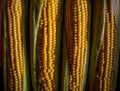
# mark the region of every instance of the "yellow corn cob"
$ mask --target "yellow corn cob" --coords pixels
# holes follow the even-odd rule
[[[37,69],[38,78],[38,82],[39,86],[42,91],[54,91],[56,90],[55,81],[55,56],[56,40],[56,35],[57,25],[58,9],[58,0],[45,0],[44,3],[42,12],[42,16],[40,20],[40,25],[38,33],[37,46],[37,65],[38,71]]]
[[[88,1],[86,0],[77,0],[71,1],[73,0],[68,0],[66,1],[65,16],[65,24],[66,36],[67,48],[68,56],[69,78],[69,83],[68,81],[69,86],[68,87],[70,91],[72,90],[75,91],[79,91],[83,90],[83,84],[84,66],[86,58],[85,57],[87,49],[88,41],[87,42],[88,30]]]
[[[94,86],[95,89],[93,90],[97,91],[95,90],[106,91],[112,91],[113,75],[114,66],[115,58],[115,48],[114,50],[115,46],[116,36],[116,31],[115,18],[114,13],[111,7],[111,4],[109,0],[107,0],[106,10],[105,27],[104,40],[101,47],[99,54],[97,65],[96,74]]]
[[[24,61],[23,56],[23,50],[22,45],[23,47],[22,40],[22,30],[23,32],[22,25],[22,18],[23,20],[22,11],[22,1],[20,0],[7,0],[7,13],[8,29],[8,36],[9,52],[8,68],[8,89],[11,91],[15,90],[16,91],[22,91],[23,89],[23,59]]]

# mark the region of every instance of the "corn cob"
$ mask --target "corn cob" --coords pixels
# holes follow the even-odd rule
[[[42,15],[40,21],[38,33],[37,46],[37,77],[38,75],[37,79],[38,79],[37,81],[39,89],[41,89],[43,91],[56,91],[55,74],[55,57],[56,41],[56,35],[57,27],[58,11],[58,0],[45,0],[43,6]]]
[[[75,91],[79,91],[83,90],[84,86],[83,87],[84,76],[83,78],[84,74],[84,69],[85,71],[84,67],[86,59],[85,57],[87,57],[86,54],[87,54],[88,40],[88,1],[86,0],[77,0],[71,1],[73,0],[68,0],[66,1],[65,12],[65,22],[66,38],[67,49],[68,59],[68,67],[69,67],[68,69],[69,73],[68,71],[69,77],[68,88],[70,91],[75,90]]]
[[[114,68],[114,64],[116,63],[114,63],[116,59],[115,53],[116,37],[116,29],[115,18],[113,9],[112,9],[110,0],[106,0],[106,7],[105,16],[106,18],[105,22],[105,26],[104,39],[102,43],[102,45],[99,52],[97,62],[97,66],[95,79],[94,84],[94,91],[98,91],[96,90],[103,91],[112,91],[113,82]]]
[[[23,55],[23,40],[22,42],[23,34],[23,22],[22,24],[23,18],[23,9],[22,0],[7,0],[7,15],[8,27],[7,29],[8,33],[7,31],[8,37],[8,43],[9,47],[7,48],[9,48],[8,52],[9,50],[8,66],[8,89],[11,91],[15,90],[16,91],[23,91],[23,64],[24,60]]]

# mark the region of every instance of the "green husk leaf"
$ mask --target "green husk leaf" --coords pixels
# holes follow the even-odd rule
[[[63,26],[62,29],[62,46],[61,44],[62,48],[62,64],[61,69],[62,67],[61,72],[61,76],[60,81],[61,79],[60,86],[60,90],[63,91],[68,91],[68,66],[67,59],[68,61],[67,55],[66,42],[66,36],[65,32],[64,19],[64,13],[61,14],[63,14],[62,17],[63,17],[62,20],[63,20],[62,25]],[[62,6],[62,12],[66,12],[65,11],[66,0],[63,0],[62,4],[63,8]]]
[[[8,55],[7,49],[8,51],[7,42],[8,42],[7,39],[7,31],[6,18],[6,7],[5,9],[6,4],[6,0],[4,0],[3,3],[3,18],[4,22],[2,23],[4,23],[4,27],[3,32],[4,30],[3,35],[3,40],[4,44],[3,42],[4,46],[4,54],[2,55],[4,55],[3,59],[4,57],[3,67],[3,71],[4,85],[4,91],[7,91],[7,63],[8,57],[7,53]]]
[[[63,46],[62,44],[63,48],[63,52],[62,55],[63,53],[62,58],[62,68],[61,81],[61,91],[68,91],[68,66],[67,59],[68,61],[67,55],[66,44],[65,40],[66,42],[65,30],[63,28]]]
[[[4,86],[3,77],[3,47],[4,49],[3,44],[3,31],[4,33],[3,28],[4,28],[3,25],[3,2],[4,1],[0,0],[0,75],[1,73],[0,78],[0,84],[1,90],[4,90]]]
[[[37,38],[38,30],[39,22],[41,15],[43,3],[44,0],[30,0],[30,53],[31,67],[31,71],[32,81],[33,91],[37,91],[36,74],[36,46]]]
[[[91,21],[92,19],[91,24],[91,30],[92,28],[91,33],[91,45],[90,50],[91,48],[90,53],[90,60],[89,67],[88,82],[88,87],[89,91],[93,91],[93,84],[95,76],[96,65],[97,59],[96,61],[98,54],[98,50],[99,52],[100,45],[103,39],[104,33],[104,28],[105,22],[104,24],[105,14],[105,0],[92,0],[91,5],[92,3],[92,14]]]
[[[29,7],[28,3],[29,5],[29,0],[24,0],[26,1],[23,0],[24,6],[23,6],[24,8],[24,12],[23,19],[24,17],[23,21],[24,25],[23,29],[24,27],[23,32],[23,46],[24,54],[23,52],[24,58],[24,72],[23,87],[23,91],[30,91],[31,89],[31,83],[30,68],[30,62],[29,59],[30,61],[29,56],[29,34],[28,36],[29,29],[28,31],[29,27],[29,23],[28,25],[29,20],[28,22],[29,16],[28,18],[29,14],[29,9],[28,5]]]
[[[60,81],[61,75],[61,70],[62,60],[61,62],[62,58],[62,45],[61,47],[62,43],[62,27],[63,13],[63,1],[65,0],[58,0],[59,2],[58,9],[59,7],[58,11],[59,9],[58,13],[59,11],[58,15],[57,24],[56,39],[56,48],[55,53],[56,57],[55,64],[55,82],[57,90],[56,88],[57,91],[60,89],[61,89],[60,86],[60,83],[61,79]]]

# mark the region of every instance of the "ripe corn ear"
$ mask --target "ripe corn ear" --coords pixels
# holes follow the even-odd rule
[[[87,64],[86,63],[88,59],[88,55],[87,57],[88,52],[88,48],[89,44],[88,40],[89,36],[89,10],[89,4],[88,0],[73,0],[75,1],[70,0],[66,0],[65,9],[65,19],[64,17],[65,23],[66,39],[67,52],[68,62],[68,90],[73,91],[80,91],[84,90],[84,84],[86,80],[85,71],[87,71],[86,68]]]
[[[23,86],[24,70],[24,64],[25,60],[24,57],[24,53],[23,48],[24,50],[23,37],[24,37],[23,34],[24,34],[23,31],[23,4],[22,0],[7,0],[6,2],[7,6],[6,4],[7,19],[8,25],[7,23],[8,28],[7,26],[8,43],[9,47],[8,45],[8,53],[9,53],[7,65],[8,71],[7,70],[8,78],[8,87],[9,91],[14,91],[12,90],[19,91],[23,91]]]
[[[55,51],[56,49],[56,34],[57,28],[58,12],[58,0],[45,0],[43,5],[42,14],[40,21],[38,33],[37,44],[37,66],[36,64],[37,68],[37,81],[39,89],[41,89],[43,91],[49,91],[47,90],[52,91],[56,91],[55,72],[55,63],[56,59],[55,61],[56,55]]]
[[[112,8],[112,6],[110,0],[106,0],[106,5],[105,18],[106,16],[105,21],[104,36],[103,42],[102,42],[98,56],[97,60],[95,77],[94,84],[94,91],[98,90],[101,91],[112,91],[113,89],[113,85],[114,71],[114,67],[116,58],[115,51],[116,45],[115,47],[116,43],[117,36],[116,32],[117,34],[116,29],[116,25],[114,12]]]

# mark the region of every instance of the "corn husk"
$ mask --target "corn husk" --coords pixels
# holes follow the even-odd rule
[[[29,27],[29,7],[30,1],[28,0],[23,0],[24,5],[23,3],[24,7],[23,5],[24,8],[23,13],[24,11],[23,15],[24,13],[23,18],[24,18],[23,21],[24,28],[23,26],[24,29],[23,34],[24,35],[23,38],[23,43],[24,57],[25,61],[24,59],[24,71],[23,86],[23,91],[30,91],[32,88],[31,82],[32,84],[31,79],[30,64],[30,52],[29,37],[29,29],[28,31]]]
[[[3,12],[3,17],[4,23],[3,21],[4,25],[4,29],[3,36],[3,40],[4,44],[3,42],[4,46],[4,59],[3,66],[3,70],[4,74],[3,72],[4,82],[4,91],[7,91],[7,62],[8,58],[6,57],[8,56],[7,53],[8,55],[7,48],[7,35],[6,26],[7,28],[6,23],[6,13],[5,6],[6,0],[4,0],[3,3],[3,9],[4,7]]]
[[[3,2],[4,1],[0,0],[0,75],[1,73],[0,78],[0,85],[2,91],[4,87],[3,82]]]
[[[43,3],[44,0],[30,0],[30,53],[31,67],[31,75],[33,91],[37,91],[36,75],[36,69],[37,71],[36,66],[36,48],[37,38],[39,23],[39,21],[41,17],[41,15]]]

